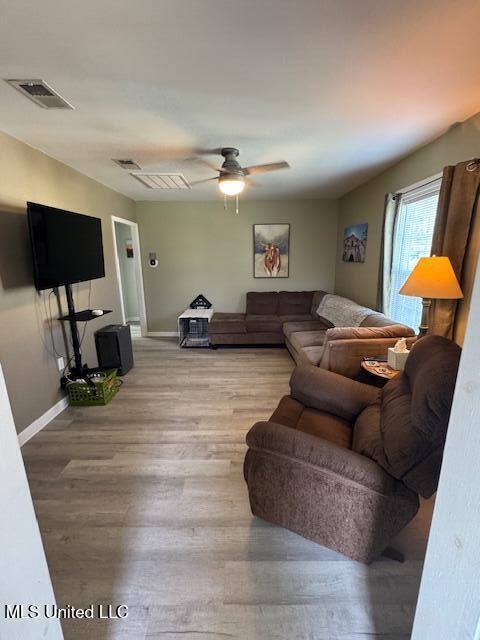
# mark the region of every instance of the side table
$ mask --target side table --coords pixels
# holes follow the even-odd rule
[[[378,387],[383,387],[388,382],[399,374],[401,372],[392,368],[385,362],[367,358],[361,361],[361,366],[365,373],[365,382]]]

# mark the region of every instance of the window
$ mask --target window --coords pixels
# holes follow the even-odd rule
[[[415,266],[419,258],[430,255],[432,239],[440,188],[441,179],[437,179],[423,186],[411,189],[397,195],[400,199],[398,204],[393,233],[393,250],[391,268],[391,290],[388,314],[394,320],[412,327],[417,331],[420,323],[422,309],[421,298],[400,295],[398,292]]]

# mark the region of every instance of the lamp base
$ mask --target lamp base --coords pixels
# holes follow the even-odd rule
[[[426,335],[428,331],[429,313],[430,313],[431,303],[432,302],[430,298],[422,298],[422,313],[421,322],[419,328],[419,337],[422,337]]]

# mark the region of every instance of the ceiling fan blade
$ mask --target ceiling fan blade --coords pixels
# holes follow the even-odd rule
[[[192,186],[204,183],[215,180],[218,180],[218,176],[191,182],[188,183]]]
[[[256,181],[257,180],[252,180],[248,175],[247,178],[246,182],[249,187],[260,188],[263,186]]]
[[[248,167],[243,167],[243,172],[247,175],[252,175],[284,169],[290,168],[290,165],[284,161],[280,161],[282,162],[268,163],[269,164],[256,165]]]

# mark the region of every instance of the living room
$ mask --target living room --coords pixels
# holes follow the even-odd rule
[[[477,637],[478,560],[475,549],[478,395],[478,297],[480,99],[476,2],[364,0],[241,3],[144,3],[141,14],[131,2],[85,2],[75,7],[52,0],[40,9],[20,0],[0,11],[0,169],[0,403],[2,430],[2,518],[1,607],[25,605],[25,615],[0,611],[0,636],[7,638],[246,638],[352,640],[362,637],[431,639]],[[54,277],[45,264],[35,219],[79,222],[78,214],[98,229],[87,240],[71,226],[60,241],[65,264],[86,264],[87,273]],[[114,326],[126,336],[134,366],[118,366],[110,402],[75,407],[74,389],[90,397],[103,382],[101,329]],[[66,614],[46,615],[55,602]]]

